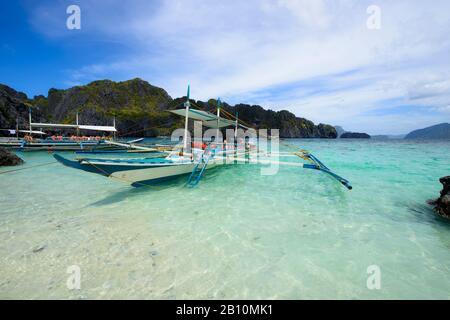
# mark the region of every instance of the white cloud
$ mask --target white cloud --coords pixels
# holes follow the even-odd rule
[[[183,96],[187,82],[191,84],[195,98],[202,99],[219,96],[231,102],[251,102],[275,109],[286,107],[300,116],[308,117],[317,122],[340,124],[349,130],[358,130],[376,133],[399,133],[420,127],[432,121],[448,121],[450,100],[449,81],[450,60],[449,56],[450,2],[437,0],[431,4],[420,0],[376,1],[382,12],[381,30],[375,31],[366,29],[367,8],[373,1],[343,0],[214,1],[192,0],[175,0],[162,2],[130,1],[125,7],[121,1],[94,2],[80,0],[85,36],[100,38],[127,44],[133,51],[116,59],[106,58],[72,72],[68,81],[88,81],[104,77],[127,78],[138,76],[167,89],[172,96]],[[67,32],[54,26],[58,19],[48,17],[54,5],[42,4],[33,19],[33,24],[42,32],[53,38],[72,36]],[[383,115],[373,111],[409,105],[423,107],[423,115],[419,112]],[[305,88],[305,83],[313,84]]]
[[[298,18],[301,23],[308,27],[315,28],[325,28],[329,26],[331,20],[329,14],[326,9],[324,1],[295,0],[278,0],[278,5],[286,8],[293,14]]]

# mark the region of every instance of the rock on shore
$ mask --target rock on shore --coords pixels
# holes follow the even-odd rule
[[[14,166],[19,165],[23,163],[23,160],[13,153],[3,148],[0,148],[0,166]]]
[[[443,189],[441,192],[441,196],[436,200],[431,202],[431,204],[435,206],[435,210],[438,214],[447,219],[450,219],[450,176],[448,176],[440,179],[441,184],[443,185]]]

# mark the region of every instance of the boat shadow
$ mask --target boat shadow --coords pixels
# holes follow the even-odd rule
[[[99,200],[88,205],[88,207],[96,207],[110,205],[142,196],[151,192],[159,192],[164,190],[175,189],[182,190],[180,189],[185,189],[186,184],[189,174],[184,175],[166,180],[160,181],[154,184],[143,184],[139,186],[130,186],[126,189],[109,195],[103,199]],[[207,175],[205,175],[203,183],[207,183],[209,181],[214,181],[214,180],[220,172],[219,168],[215,167],[208,170]]]
[[[94,202],[88,205],[88,207],[97,207],[109,205],[118,203],[127,200],[134,198],[140,197],[151,192],[157,192],[170,189],[178,188],[182,188],[186,182],[186,178],[179,177],[171,180],[158,182],[157,184],[148,184],[136,187],[130,186],[123,190],[109,195],[103,199]]]

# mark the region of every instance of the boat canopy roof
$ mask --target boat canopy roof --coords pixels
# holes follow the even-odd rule
[[[189,108],[188,114],[188,118],[200,121],[205,121],[216,120],[217,122],[217,116],[211,113],[204,111]],[[170,112],[184,117],[186,114],[186,108],[181,108],[183,109],[169,110]]]
[[[46,135],[46,133],[42,131],[30,130],[32,131],[28,130],[18,130],[18,132],[25,133],[35,134],[42,135]]]
[[[78,125],[79,129],[83,130],[100,131],[113,132],[117,132],[116,128],[112,126],[101,126],[83,125]]]
[[[8,131],[12,134],[15,134],[16,132],[25,133],[35,134],[42,135],[46,135],[46,133],[41,131],[31,130],[24,130],[8,129],[0,129],[0,131]]]
[[[211,128],[221,128],[235,125],[235,121],[223,118],[218,117],[212,113],[200,110],[189,108],[188,115],[189,118],[194,120],[201,121],[204,126]],[[186,115],[186,108],[181,108],[183,109],[169,110],[170,112],[183,117]]]
[[[33,127],[44,128],[67,129],[71,129],[69,128],[84,130],[98,131],[113,132],[117,132],[116,128],[112,126],[102,126],[86,125],[66,124],[62,124],[40,123],[31,123],[32,128]]]
[[[203,122],[203,125],[210,128],[221,128],[235,125],[235,121],[230,120],[221,118],[219,121],[215,120]]]

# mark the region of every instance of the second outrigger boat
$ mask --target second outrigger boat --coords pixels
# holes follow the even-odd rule
[[[78,112],[76,115],[76,124],[42,123],[33,123],[31,115],[31,107],[29,110],[29,130],[19,130],[19,126],[15,129],[1,130],[6,131],[17,135],[13,138],[8,137],[0,139],[0,147],[4,147],[19,151],[72,151],[87,150],[108,149],[119,149],[110,143],[113,139],[104,135],[107,134],[113,134],[114,136],[117,131],[115,127],[115,119],[113,126],[83,125],[78,123]],[[43,138],[33,138],[37,135],[42,137],[47,134],[41,130],[45,130],[43,129],[56,130],[76,130],[77,134],[70,137],[64,137],[61,135],[54,135]],[[94,132],[102,132],[103,136],[98,136],[94,137],[88,136],[80,136],[80,130]],[[19,133],[24,133],[25,137],[19,139]],[[39,128],[40,130],[35,130],[32,128]]]
[[[216,129],[218,134],[221,128],[235,126],[235,138],[239,127],[246,129],[250,128],[240,123],[238,119],[234,120],[220,118],[220,98],[217,114],[191,108],[189,97],[189,86],[184,109],[170,110],[170,112],[185,117],[185,125],[183,143],[174,148],[166,157],[124,158],[120,159],[90,158],[80,158],[73,160],[67,159],[55,153],[54,158],[64,165],[73,168],[114,178],[131,184],[136,187],[142,186],[184,175],[188,175],[186,186],[193,187],[197,185],[207,169],[230,163],[271,164],[294,166],[318,170],[328,174],[350,190],[352,189],[350,182],[334,173],[318,159],[307,151],[298,148],[290,155],[305,159],[307,163],[274,161],[257,157],[262,154],[265,158],[273,156],[270,152],[265,154],[258,152],[257,146],[247,139],[231,144],[218,140],[216,135],[213,141],[195,141],[188,150],[188,120],[193,119],[200,122],[206,127]]]
[[[40,123],[35,123],[31,122],[31,108],[29,111],[29,130],[18,130],[18,123],[16,129],[0,129],[0,131],[7,131],[11,134],[16,134],[16,137],[0,137],[0,147],[3,147],[22,152],[35,151],[47,151],[51,152],[68,151],[74,151],[81,154],[129,154],[152,153],[167,151],[162,147],[154,147],[138,144],[144,140],[144,138],[135,139],[130,141],[116,139],[117,130],[115,126],[115,118],[112,126],[83,125],[78,123],[78,112],[76,115],[76,124]],[[43,130],[45,129],[54,130],[76,130],[76,135],[72,135],[68,137],[57,135],[48,136]],[[80,136],[80,131],[101,132],[103,136]],[[25,134],[25,137],[18,138],[21,133]],[[42,136],[39,138],[35,138],[36,135]],[[33,130],[33,128],[38,128],[41,130]],[[48,137],[42,138],[45,134]]]

